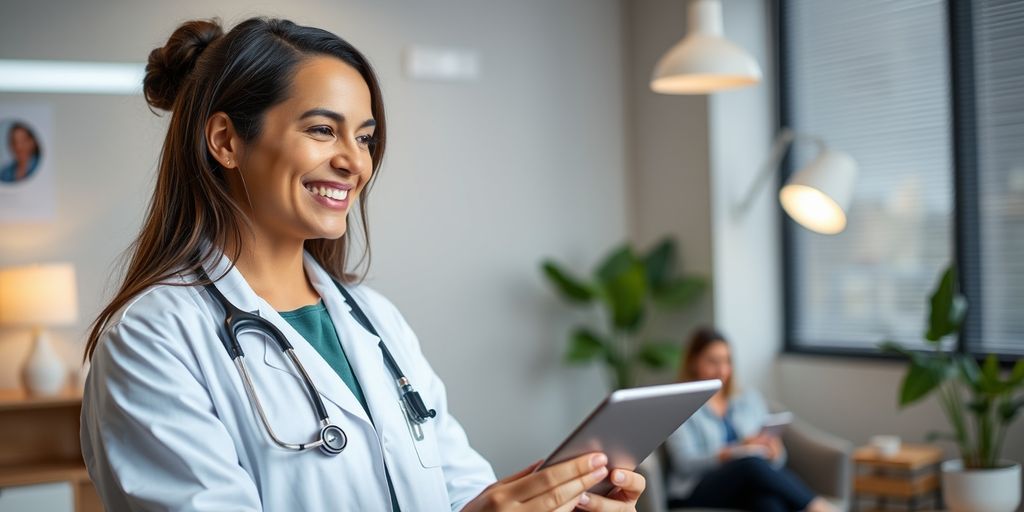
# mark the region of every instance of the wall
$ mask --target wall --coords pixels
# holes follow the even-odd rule
[[[711,202],[709,163],[708,100],[706,96],[659,95],[650,90],[649,83],[657,60],[684,35],[686,24],[686,3],[657,0],[631,0],[624,3],[624,25],[627,74],[625,78],[628,110],[627,136],[629,155],[628,177],[631,238],[643,249],[665,235],[675,236],[681,250],[679,263],[685,272],[701,274],[710,282],[712,275],[712,235],[709,215]],[[715,286],[710,286],[701,302],[686,312],[679,321],[657,326],[660,332],[682,341],[691,325],[711,321]]]
[[[775,124],[775,78],[773,58],[769,51],[772,34],[768,18],[768,2],[761,0],[733,0],[723,2],[724,29],[726,37],[747,50],[761,65],[763,80],[755,86],[712,94],[709,101],[709,125],[715,294],[715,322],[735,346],[736,371],[744,383],[758,388],[771,395],[773,391],[771,372],[774,357],[781,347],[782,311],[779,294],[781,265],[779,258],[779,209],[773,184],[758,191],[755,200],[747,211],[737,213],[736,208],[752,185],[770,148]]]
[[[393,299],[416,329],[428,357],[446,382],[452,407],[477,447],[503,475],[547,454],[604,393],[603,375],[593,369],[565,369],[559,360],[571,316],[542,281],[537,265],[542,257],[555,257],[573,266],[592,266],[599,253],[627,236],[622,28],[619,2],[612,0],[481,2],[452,0],[419,2],[353,0],[342,2],[253,2],[249,1],[148,3],[130,1],[32,2],[3,1],[0,7],[0,57],[141,62],[183,19],[219,15],[229,26],[253,14],[279,15],[337,32],[368,54],[381,75],[390,123],[389,151],[370,207],[374,255],[370,283]],[[82,319],[74,326],[53,331],[67,346],[69,364],[77,361],[85,328],[111,293],[113,261],[132,239],[148,200],[166,121],[151,114],[140,96],[6,94],[0,100],[53,103],[57,127],[53,157],[58,173],[59,219],[50,225],[0,226],[0,266],[61,259],[77,265]],[[482,78],[472,83],[412,82],[401,75],[400,50],[412,43],[472,48],[482,55]],[[17,385],[17,366],[28,353],[27,332],[0,330],[0,388]]]

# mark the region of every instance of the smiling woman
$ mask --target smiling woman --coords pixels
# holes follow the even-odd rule
[[[347,272],[350,222],[357,204],[366,240],[366,201],[384,154],[385,118],[378,79],[366,58],[346,41],[327,31],[278,19],[250,18],[225,34],[217,21],[187,21],[150,55],[143,88],[150,106],[172,112],[153,196],[120,289],[92,325],[85,356],[93,361],[82,400],[82,456],[108,510],[525,510],[632,510],[645,485],[642,477],[630,471],[608,468],[606,455],[594,452],[535,472],[536,464],[498,482],[489,464],[469,444],[465,432],[448,410],[444,385],[424,358],[413,330],[389,301]],[[608,476],[617,488],[610,496],[590,496],[586,491]]]

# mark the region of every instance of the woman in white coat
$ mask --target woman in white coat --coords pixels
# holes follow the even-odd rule
[[[471,446],[458,422],[449,414],[444,386],[422,355],[415,334],[390,302],[346,272],[349,221],[358,214],[365,237],[367,195],[384,153],[385,118],[378,80],[363,54],[330,32],[277,19],[251,18],[225,34],[216,20],[184,22],[149,58],[143,89],[150,106],[172,112],[152,200],[120,288],[92,326],[85,355],[92,363],[83,401],[81,439],[89,474],[108,510],[215,510],[330,511],[353,510],[632,510],[645,482],[634,472],[608,468],[604,454],[589,454],[538,472],[533,465],[496,483],[491,467]],[[283,333],[308,376],[308,382],[267,332],[243,331],[236,338],[246,357],[238,357],[228,340],[220,296],[237,309],[255,314]],[[385,348],[432,413],[421,425],[409,418],[401,400],[403,391],[384,355]],[[281,446],[270,436],[295,444],[314,442],[328,423],[341,429],[344,448],[332,455],[307,446]],[[619,487],[610,497],[590,496],[583,491],[607,477]],[[358,197],[359,214],[349,210]]]

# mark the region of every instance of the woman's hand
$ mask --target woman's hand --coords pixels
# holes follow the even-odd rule
[[[600,453],[590,453],[533,473],[540,462],[535,463],[521,471],[489,486],[462,510],[468,512],[513,511],[570,511],[577,507],[587,510],[602,511],[635,511],[635,502],[646,486],[643,477],[630,471],[618,470],[613,471],[613,481],[617,488],[607,497],[594,496],[584,492],[608,476],[607,457]]]
[[[782,454],[782,443],[780,437],[760,434],[758,435],[747,439],[744,444],[763,447],[766,451],[766,457],[770,460],[775,460]]]
[[[621,469],[614,469],[611,474],[611,482],[617,486],[607,497],[588,494],[584,494],[586,501],[581,500],[577,506],[583,510],[598,511],[612,511],[635,512],[635,506],[638,499],[646,487],[646,482],[643,476],[634,472]]]

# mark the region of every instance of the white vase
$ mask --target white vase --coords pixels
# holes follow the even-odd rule
[[[1021,464],[1003,460],[999,462],[999,467],[991,469],[964,469],[962,459],[944,461],[941,467],[943,498],[948,509],[953,512],[1015,512],[1021,501]]]
[[[64,363],[50,341],[44,330],[40,329],[36,333],[33,349],[24,367],[23,376],[27,390],[32,396],[53,396],[59,394],[64,388],[68,372]]]

